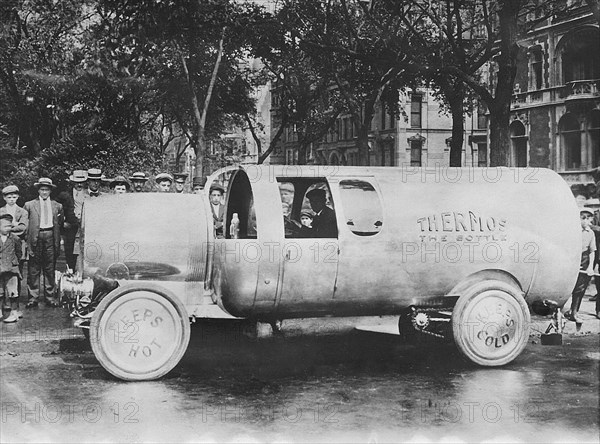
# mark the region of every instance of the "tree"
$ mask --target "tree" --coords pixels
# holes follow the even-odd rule
[[[203,175],[207,139],[220,133],[229,121],[239,121],[253,106],[250,81],[239,81],[246,71],[240,68],[240,62],[247,54],[249,36],[255,28],[254,24],[264,16],[263,10],[253,3],[241,3],[230,0],[168,0],[159,2],[155,0],[100,0],[103,21],[96,26],[100,35],[104,34],[101,46],[108,50],[106,64],[116,61],[122,75],[154,79],[159,84],[170,84],[170,89],[161,90],[162,112],[168,113],[177,121],[182,132],[189,140],[196,154],[196,175]]]

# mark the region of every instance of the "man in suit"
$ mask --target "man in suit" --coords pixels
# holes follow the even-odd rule
[[[47,303],[51,306],[58,306],[57,300],[54,296],[55,288],[55,272],[56,260],[60,252],[60,230],[63,225],[64,217],[63,208],[61,204],[50,199],[50,195],[55,186],[51,179],[42,177],[34,184],[38,190],[39,197],[26,203],[24,207],[28,214],[28,221],[27,244],[29,252],[28,274],[27,281],[29,300],[25,308],[37,307],[40,296],[39,282],[40,274],[43,270],[45,285],[45,296]]]
[[[214,222],[215,234],[215,238],[223,238],[224,234],[223,227],[223,223],[225,207],[222,201],[225,192],[223,187],[217,184],[211,185],[209,196],[211,207]]]
[[[97,168],[91,168],[87,170],[87,177],[88,195],[91,197],[99,197],[103,194],[100,190],[102,178],[102,171]]]
[[[66,262],[69,269],[74,271],[76,264],[77,254],[74,250],[75,241],[78,232],[81,216],[84,201],[89,196],[85,190],[84,185],[87,180],[87,172],[83,170],[75,170],[68,179],[72,185],[72,190],[61,192],[57,197],[56,201],[60,203],[63,207],[64,217],[64,223],[61,229],[61,234],[63,238]]]
[[[335,211],[326,205],[326,191],[323,189],[317,188],[308,192],[306,196],[315,214],[313,217],[311,233],[311,237],[322,238],[337,238],[337,225]]]
[[[135,192],[143,192],[144,190],[144,186],[148,179],[148,178],[144,172],[134,172],[133,175],[129,177],[130,182],[132,183],[134,193]]]

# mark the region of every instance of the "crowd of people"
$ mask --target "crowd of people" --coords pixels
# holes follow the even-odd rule
[[[39,196],[27,202],[21,208],[17,203],[21,190],[15,185],[8,185],[1,190],[5,205],[0,208],[0,302],[2,309],[0,320],[6,323],[13,323],[24,317],[19,302],[24,267],[27,262],[27,289],[28,299],[25,308],[36,308],[41,301],[52,308],[60,305],[55,293],[55,272],[62,241],[68,271],[74,271],[77,266],[76,244],[79,237],[83,205],[87,199],[94,199],[103,195],[102,184],[106,183],[113,194],[139,193],[147,191],[184,193],[187,174],[160,173],[155,176],[156,190],[150,190],[148,186],[149,177],[143,172],[135,172],[128,178],[119,175],[112,179],[105,179],[100,168],[91,168],[87,170],[75,170],[69,177],[70,188],[52,196],[57,187],[50,178],[41,177],[34,184]],[[222,237],[224,211],[223,198],[225,189],[216,183],[210,190],[211,207],[217,236]],[[202,194],[207,178],[194,178],[191,188],[192,193]],[[43,276],[44,288],[40,288],[40,276]]]

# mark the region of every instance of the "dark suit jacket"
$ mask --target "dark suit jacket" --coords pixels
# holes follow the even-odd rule
[[[30,252],[35,254],[39,234],[41,211],[39,198],[35,199],[25,203],[24,209],[28,212],[29,222],[27,237],[27,245]],[[55,256],[58,257],[60,250],[60,243],[61,239],[60,234],[60,230],[63,224],[64,218],[62,205],[55,201],[51,200],[51,204],[53,216],[53,230],[54,238]]]
[[[337,224],[336,220],[335,211],[330,208],[325,206],[319,215],[315,215],[313,218],[312,227],[312,237],[325,238],[337,238]]]
[[[213,203],[209,203],[213,216],[215,231],[215,235],[223,237],[224,232],[223,225],[225,206],[221,204],[217,213],[216,213],[212,204]]]
[[[10,232],[5,243],[0,240],[0,273],[5,273],[9,272],[17,275],[21,277],[19,270],[19,261],[22,256],[21,241],[18,237],[11,233]]]
[[[78,220],[74,212],[74,207],[75,205],[73,195],[73,190],[63,191],[57,196],[56,201],[63,206],[64,218],[64,225],[62,228],[76,232],[78,227]]]

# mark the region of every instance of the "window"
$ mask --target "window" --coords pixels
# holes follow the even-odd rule
[[[593,110],[590,114],[588,121],[588,125],[589,139],[591,144],[592,158],[592,167],[596,167],[600,166],[600,110]]]
[[[375,189],[370,183],[359,180],[344,180],[340,182],[340,191],[342,204],[346,218],[346,224],[353,233],[359,236],[371,236],[380,232],[383,225],[383,212],[380,199]]]
[[[479,101],[477,108],[477,128],[480,129],[487,129],[487,122],[486,109],[484,104],[480,102]]]
[[[581,168],[581,132],[579,122],[571,113],[566,113],[561,119],[559,123],[559,129],[561,144],[565,161],[565,169],[577,169]]]
[[[487,149],[487,144],[488,143],[484,142],[483,143],[479,143],[477,144],[478,148],[478,166],[481,167],[487,167],[488,156]]]
[[[422,103],[422,94],[417,93],[413,93],[411,97],[411,128],[422,128],[422,109],[421,111]]]
[[[542,51],[540,47],[534,47],[531,51],[531,84],[532,88],[538,90],[543,88],[543,55]]]
[[[422,155],[422,140],[410,140],[411,158],[411,166],[418,166],[420,167],[422,163],[421,161]]]
[[[525,127],[521,121],[517,120],[511,123],[509,128],[511,141],[510,154],[510,166],[519,167],[527,167],[527,143],[528,139],[525,131]]]
[[[381,130],[385,130],[386,128],[386,120],[387,116],[385,103],[383,101],[381,104]]]
[[[592,54],[600,54],[600,37],[597,29],[584,29],[569,36],[562,50],[562,61],[563,77],[564,83],[580,80],[594,80],[600,78],[600,59]]]

